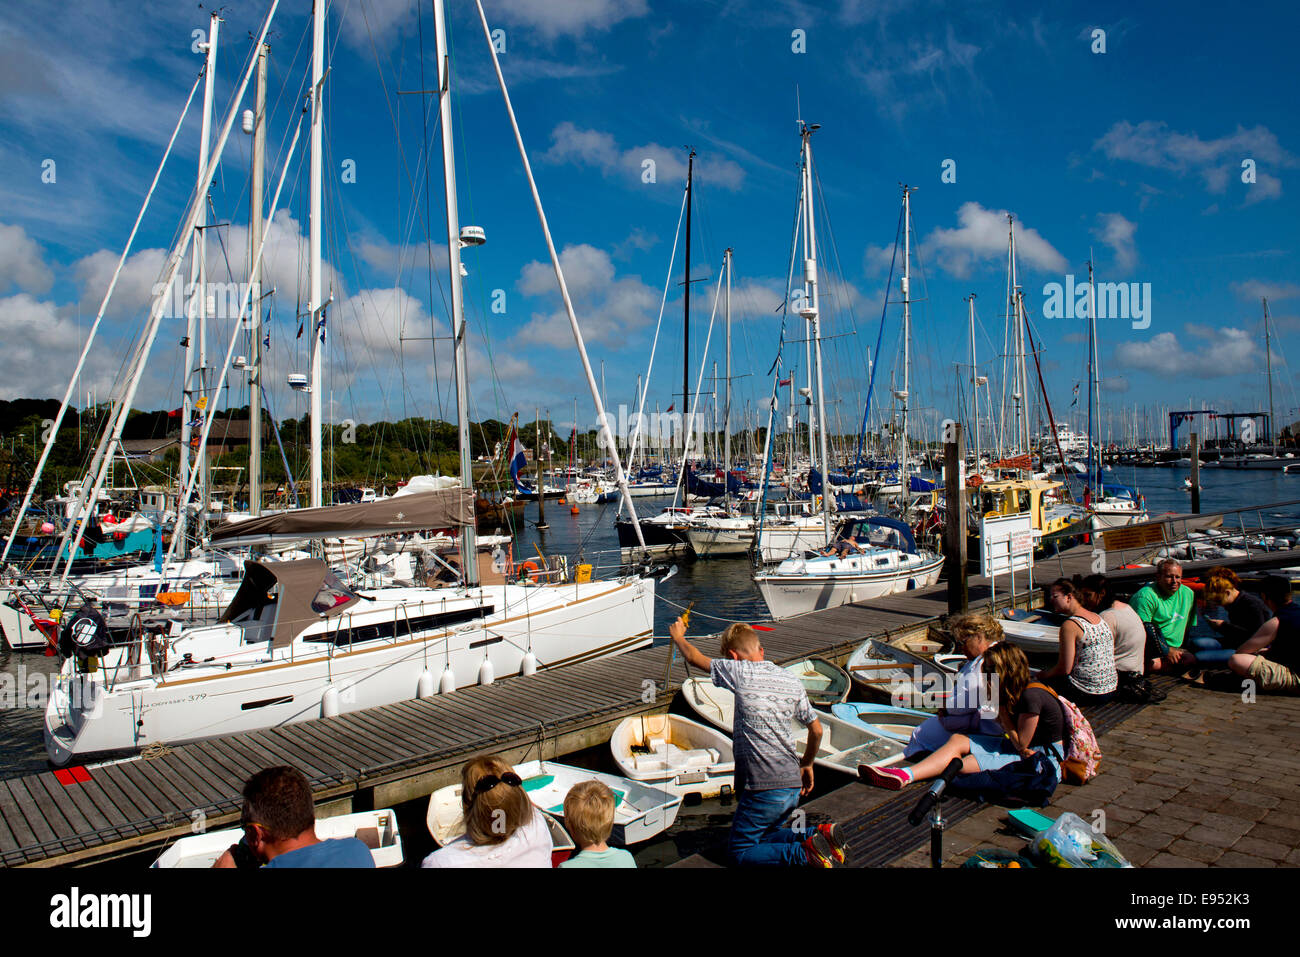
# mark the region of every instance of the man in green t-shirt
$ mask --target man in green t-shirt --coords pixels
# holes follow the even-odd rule
[[[1142,620],[1150,623],[1160,630],[1170,648],[1168,656],[1150,661],[1148,670],[1153,672],[1177,670],[1194,660],[1182,647],[1187,628],[1195,622],[1194,592],[1182,584],[1182,566],[1174,559],[1164,559],[1158,564],[1155,584],[1142,587],[1131,599],[1130,605]]]

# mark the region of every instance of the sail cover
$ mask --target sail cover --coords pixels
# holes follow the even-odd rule
[[[474,495],[471,489],[455,487],[405,495],[373,502],[291,510],[222,524],[210,534],[210,544],[224,546],[259,545],[316,539],[355,538],[408,533],[429,529],[457,528],[474,523]]]

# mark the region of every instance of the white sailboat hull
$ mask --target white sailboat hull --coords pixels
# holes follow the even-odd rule
[[[826,574],[783,574],[779,572],[755,576],[755,580],[774,620],[782,620],[811,612],[837,607],[847,603],[869,600],[902,591],[925,587],[936,583],[942,568],[943,558],[938,557],[876,572],[853,573],[836,571]]]
[[[269,640],[244,644],[240,653],[204,660],[204,640],[229,646],[229,630],[248,626],[221,624],[193,630],[189,645],[177,641],[173,656],[192,646],[190,664],[171,663],[161,675],[152,674],[148,655],[141,654],[142,664],[129,664],[125,649],[114,650],[95,674],[76,674],[76,658],[65,662],[46,710],[45,741],[49,760],[61,766],[92,754],[134,750],[156,742],[180,743],[317,719],[335,708],[341,714],[417,698],[424,673],[429,687],[449,668],[458,689],[478,683],[487,669],[497,679],[518,674],[530,648],[541,668],[560,667],[650,645],[653,622],[654,580],[626,579],[578,584],[484,586],[477,589],[393,589],[413,596],[404,606],[327,621],[323,634],[368,626],[372,620],[414,619],[431,611],[494,606],[492,615],[421,636],[376,639],[342,647],[300,639],[273,652]]]

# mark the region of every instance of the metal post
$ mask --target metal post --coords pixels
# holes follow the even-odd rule
[[[1200,514],[1199,454],[1199,437],[1198,433],[1191,433],[1191,511],[1196,514]]]
[[[948,608],[950,613],[967,611],[969,607],[969,597],[967,563],[966,502],[961,472],[964,459],[962,427],[960,423],[954,423],[954,442],[945,443],[945,493],[947,508],[944,554],[945,558],[945,573],[948,585]]]

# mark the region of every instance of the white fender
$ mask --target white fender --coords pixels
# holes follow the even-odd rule
[[[456,690],[457,686],[455,674],[450,665],[448,664],[441,676],[439,684],[439,694],[445,694],[450,693]]]
[[[530,649],[523,657],[521,662],[520,671],[521,675],[532,675],[536,673],[538,666],[538,662],[535,654]]]
[[[490,659],[485,657],[479,668],[478,676],[478,680],[481,685],[489,685],[493,683],[495,678],[494,669]]]
[[[420,674],[417,685],[417,697],[422,698],[426,698],[432,696],[434,692],[434,679],[431,671],[426,667]]]
[[[322,697],[321,707],[322,717],[337,717],[340,711],[340,695],[338,689],[331,683],[325,690]]]

